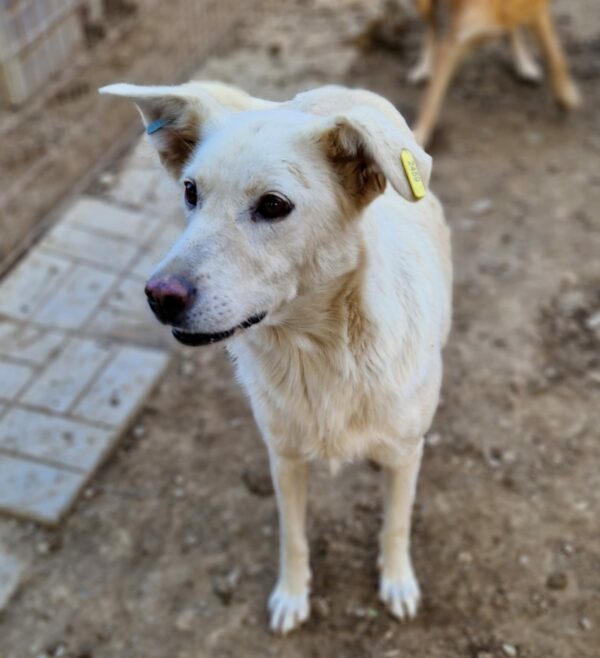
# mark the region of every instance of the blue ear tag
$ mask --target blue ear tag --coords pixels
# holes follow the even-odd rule
[[[163,128],[164,126],[168,125],[171,121],[165,118],[160,118],[147,125],[146,129],[147,135],[151,135]]]

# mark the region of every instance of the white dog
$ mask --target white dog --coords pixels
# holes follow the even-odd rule
[[[151,307],[162,322],[172,325],[175,338],[190,346],[226,340],[268,449],[280,516],[280,575],[269,602],[272,630],[285,634],[308,618],[310,570],[305,525],[307,462],[321,458],[335,464],[368,457],[381,465],[384,478],[384,522],[380,540],[380,596],[396,617],[414,616],[420,596],[409,554],[410,519],[425,433],[436,410],[442,374],[441,352],[449,331],[451,311],[451,268],[449,234],[439,202],[428,190],[431,162],[396,109],[385,99],[366,91],[324,86],[281,104],[255,99],[232,87],[216,83],[193,83],[172,87],[143,87],[118,83],[100,91],[129,98],[139,106],[147,131],[167,170],[181,182],[188,226],[149,280],[146,290]]]

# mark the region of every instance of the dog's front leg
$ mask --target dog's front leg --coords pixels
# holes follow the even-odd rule
[[[269,600],[269,608],[271,615],[270,626],[272,631],[285,634],[297,627],[309,617],[309,583],[310,577],[308,544],[305,529],[308,468],[304,459],[289,459],[270,449],[271,472],[277,499],[280,528],[280,558],[278,582]]]
[[[411,455],[400,463],[395,463],[391,460],[382,463],[384,482],[384,520],[380,540],[380,599],[386,604],[393,615],[399,618],[412,617],[416,614],[420,596],[419,587],[413,571],[410,556],[410,540],[411,516],[422,453],[422,441]]]

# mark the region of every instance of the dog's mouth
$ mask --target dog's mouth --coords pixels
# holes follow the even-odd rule
[[[265,317],[267,313],[263,312],[249,318],[235,327],[229,330],[213,333],[189,333],[176,328],[172,328],[172,333],[176,340],[185,345],[190,346],[199,346],[211,344],[219,342],[233,336],[236,331],[246,329],[261,322]]]

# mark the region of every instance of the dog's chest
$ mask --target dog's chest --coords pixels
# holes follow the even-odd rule
[[[298,350],[271,351],[267,358],[262,358],[251,351],[242,348],[235,350],[239,377],[249,394],[257,421],[266,440],[275,444],[279,450],[312,458],[341,461],[367,456],[374,445],[391,439],[402,440],[398,433],[401,411],[399,401],[401,391],[396,377],[384,368],[373,369],[356,362],[349,354],[322,353]],[[420,422],[421,415],[417,412],[414,423]],[[405,421],[400,424],[408,427],[411,423]],[[419,433],[411,430],[410,435]],[[413,414],[412,410],[403,413]]]

